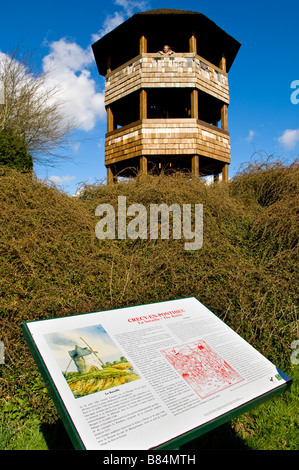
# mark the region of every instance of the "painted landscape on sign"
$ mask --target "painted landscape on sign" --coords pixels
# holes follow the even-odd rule
[[[139,376],[101,325],[94,325],[88,327],[65,331],[46,334],[45,338],[55,358],[58,365],[70,388],[75,398],[78,398],[125,384],[139,379]]]

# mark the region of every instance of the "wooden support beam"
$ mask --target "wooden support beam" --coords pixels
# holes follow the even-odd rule
[[[107,185],[109,186],[113,184],[115,180],[115,179],[112,167],[110,166],[105,167],[107,168]]]
[[[139,40],[139,52],[140,54],[145,53],[147,53],[147,39],[143,32],[142,34],[141,32]]]
[[[192,178],[196,178],[199,177],[199,157],[198,155],[194,155],[192,158],[191,166],[192,172]]]
[[[198,90],[195,89],[191,91],[191,118],[195,118],[198,119]]]
[[[227,131],[228,130],[227,113],[227,105],[223,105],[221,109],[221,127],[222,129]],[[222,71],[226,73],[226,58],[224,54],[225,53],[222,53],[222,57],[219,64],[219,67]]]
[[[140,100],[140,119],[147,119],[147,94],[146,90],[142,89],[140,92],[139,98]]]
[[[227,183],[229,178],[228,175],[228,164],[225,164],[222,169],[222,182]]]
[[[140,173],[143,174],[147,174],[147,158],[143,156],[141,156],[140,159]]]
[[[226,131],[228,130],[228,126],[227,111],[227,105],[223,105],[221,109],[221,128]]]
[[[219,68],[225,72],[226,74],[226,58],[224,54],[225,53],[222,53],[222,57],[219,63]]]
[[[213,181],[214,183],[218,183],[219,181],[219,174],[214,174],[213,177]]]
[[[189,52],[192,53],[197,53],[197,40],[196,33],[193,31],[189,39]]]
[[[114,118],[113,113],[110,106],[108,106],[107,109],[107,132],[110,132],[114,130]]]

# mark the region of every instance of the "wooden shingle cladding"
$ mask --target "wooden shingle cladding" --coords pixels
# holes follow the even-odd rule
[[[230,162],[230,137],[228,132],[195,119],[143,119],[106,134],[105,153],[105,165],[116,164],[121,161],[143,156],[149,157],[153,156],[157,157],[186,156],[198,155],[214,159],[227,164]]]
[[[185,88],[198,89],[220,100],[227,105],[229,104],[229,90],[227,73],[215,66],[196,54],[192,53],[184,53],[166,57],[156,54],[141,54],[112,72],[108,73],[106,77],[105,90],[105,106],[109,106],[114,102],[140,89],[153,88]]]
[[[105,161],[108,183],[115,181],[117,175],[133,176],[139,171],[145,174],[148,170],[159,172],[163,165],[171,167],[171,171],[191,171],[193,177],[201,175],[218,175],[222,172],[223,181],[228,181],[228,166],[230,162],[230,138],[227,121],[227,112],[230,101],[229,94],[228,74],[241,44],[220,28],[212,21],[200,13],[182,10],[160,9],[137,13],[92,45],[99,73],[105,78],[105,105],[107,112],[107,133],[105,137]],[[172,53],[167,55],[159,52],[166,43],[172,48]]]

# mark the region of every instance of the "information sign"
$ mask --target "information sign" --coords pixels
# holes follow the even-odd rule
[[[184,443],[210,430],[285,390],[291,381],[267,359],[196,299],[192,297],[158,303],[23,323],[23,332],[75,447],[79,449],[129,450],[161,448],[166,449],[176,449]]]

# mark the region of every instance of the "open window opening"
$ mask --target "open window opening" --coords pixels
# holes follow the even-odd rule
[[[120,99],[111,105],[112,110],[114,118],[114,130],[124,126],[136,121],[139,120],[139,92],[135,92],[131,94]]]
[[[166,88],[161,89],[148,89],[148,102],[147,106],[148,114],[148,118],[152,119],[185,118],[190,117],[191,110],[190,95],[190,91],[184,89],[172,88],[174,89]]]

